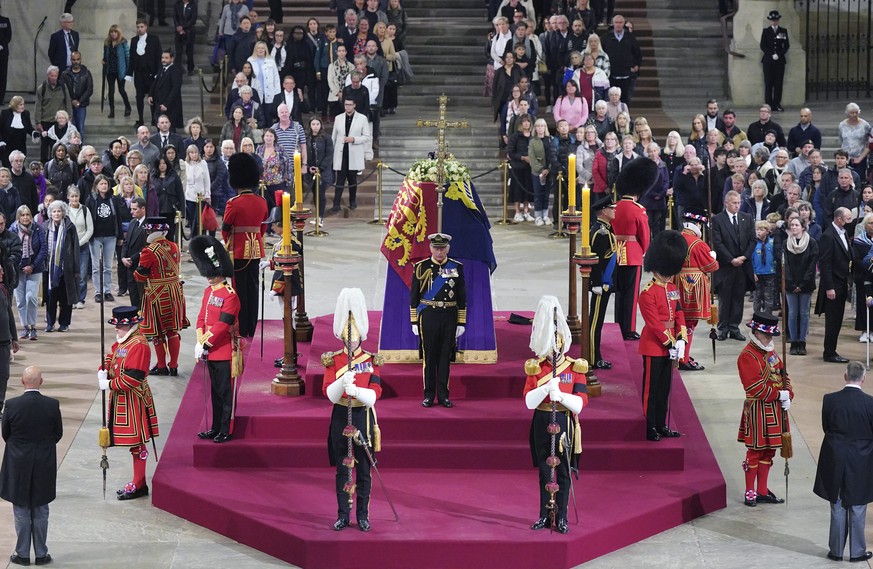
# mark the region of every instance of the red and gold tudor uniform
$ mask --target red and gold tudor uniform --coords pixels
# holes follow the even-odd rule
[[[124,493],[147,495],[146,472],[146,462],[148,455],[146,443],[154,437],[159,436],[159,428],[152,394],[147,379],[151,354],[148,342],[135,326],[124,338],[112,344],[110,353],[104,356],[104,367],[108,372],[109,386],[108,427],[110,434],[110,447],[129,447],[133,460],[133,480],[124,488]],[[130,307],[131,314],[121,318],[117,307],[111,324],[139,323],[139,317],[135,316],[135,308]]]
[[[567,520],[567,514],[570,480],[570,466],[566,459],[567,454],[571,454],[573,465],[577,463],[582,450],[581,443],[581,432],[578,415],[574,414],[562,404],[556,402],[557,420],[561,432],[556,435],[558,441],[562,441],[564,432],[573,449],[565,449],[563,441],[556,449],[556,453],[561,457],[561,463],[556,469],[557,482],[560,488],[555,498],[557,507],[556,520]],[[530,448],[534,467],[539,468],[540,506],[540,519],[548,517],[547,505],[550,497],[545,488],[551,477],[551,469],[546,462],[551,453],[551,436],[547,430],[551,420],[551,401],[547,395],[534,412],[530,430]],[[560,391],[581,397],[585,407],[588,402],[586,376],[588,365],[584,359],[574,359],[563,355],[561,360],[557,365],[554,375],[558,378]],[[525,362],[526,381],[523,394],[523,399],[532,390],[546,385],[553,378],[551,358],[531,358]]]
[[[635,337],[637,308],[639,299],[639,286],[642,272],[643,256],[650,244],[650,232],[646,210],[633,195],[625,195],[617,203],[612,226],[615,237],[617,264],[615,275],[616,294],[615,317],[623,335]]]
[[[365,406],[359,401],[344,394],[340,400],[333,405],[328,440],[328,449],[330,465],[336,467],[336,490],[338,510],[338,519],[348,522],[350,515],[349,496],[343,489],[349,475],[349,468],[343,465],[343,460],[347,455],[347,439],[342,433],[347,424],[347,411],[350,403],[352,408],[352,423],[361,432],[372,452],[380,451],[381,442],[375,410]],[[352,353],[352,365],[348,366],[348,354],[344,351],[329,352],[322,355],[322,363],[325,368],[323,379],[323,394],[327,395],[328,387],[343,376],[348,370],[355,373],[354,385],[373,390],[378,401],[382,393],[380,369],[384,362],[383,356],[362,350],[359,345]],[[356,518],[360,524],[362,520],[368,520],[369,499],[372,485],[371,465],[363,449],[354,444],[357,501],[356,506]]]
[[[238,296],[230,284],[225,281],[208,286],[204,291],[197,323],[197,341],[207,350],[206,361],[211,383],[212,420],[210,429],[202,434],[201,438],[211,438],[220,436],[227,441],[232,436],[237,390],[237,377],[232,371],[232,361],[236,352],[240,350],[237,328],[237,323],[241,308]]]
[[[136,281],[145,283],[141,312],[143,319],[139,331],[154,344],[157,360],[156,366],[151,372],[157,375],[177,375],[180,340],[179,331],[190,325],[186,315],[186,303],[179,274],[180,256],[177,244],[162,235],[150,243],[141,251],[139,264],[134,273]],[[157,220],[147,219],[144,227],[145,231],[161,231],[166,222],[161,217]],[[166,359],[169,352],[169,363]]]
[[[680,273],[674,279],[680,292],[680,300],[685,319],[688,335],[686,349],[680,361],[686,364],[690,359],[690,353],[693,334],[699,320],[709,320],[712,316],[710,291],[711,287],[711,279],[710,274],[716,271],[719,266],[717,261],[711,253],[710,247],[691,229],[685,228],[681,232],[688,245],[688,251]],[[702,217],[702,222],[706,223],[706,218]]]
[[[780,503],[768,488],[768,476],[776,450],[782,447],[782,432],[789,432],[790,427],[780,403],[780,391],[788,391],[790,400],[794,398],[791,380],[784,372],[783,362],[775,350],[765,350],[756,342],[753,334],[753,340],[742,350],[737,361],[739,376],[746,394],[739,426],[737,440],[747,447],[746,459],[743,463],[746,481],[746,504],[753,505],[757,502]],[[760,317],[756,315],[751,327],[766,327],[757,321]],[[770,329],[778,333],[774,318]]]

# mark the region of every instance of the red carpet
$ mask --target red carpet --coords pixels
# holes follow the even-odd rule
[[[527,529],[538,515],[538,482],[527,445],[530,417],[521,397],[530,328],[507,324],[508,313],[499,313],[496,328],[500,358],[496,365],[454,365],[450,392],[457,407],[421,409],[421,366],[392,364],[383,368],[383,397],[377,406],[384,441],[378,464],[401,519],[397,524],[375,479],[369,517],[374,530],[365,535],[353,527],[337,534],[329,528],[337,516],[332,467],[328,466],[326,444],[330,404],[321,394],[320,353],[340,348],[331,333],[331,316],[317,319],[312,343],[301,347],[300,369],[305,371],[307,396],[287,399],[270,395],[269,382],[276,373],[271,363],[281,353],[280,322],[267,322],[263,363],[259,358],[259,332],[250,351],[241,387],[235,441],[222,445],[200,441],[193,435],[203,426],[204,384],[199,367],[190,381],[152,483],[153,505],[306,569],[335,568],[569,568],[725,506],[725,484],[682,382],[674,381],[672,426],[684,433],[683,438],[652,443],[645,441],[639,391],[642,364],[634,343],[623,343],[616,326],[606,325],[603,341],[615,368],[600,373],[604,394],[582,412],[583,446],[580,481],[575,482],[580,521],[576,526],[571,501],[571,532],[565,536]],[[377,346],[379,313],[371,313],[369,348]]]

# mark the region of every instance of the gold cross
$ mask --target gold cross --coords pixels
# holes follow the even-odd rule
[[[438,230],[442,232],[442,198],[446,180],[445,165],[445,161],[449,155],[446,142],[447,129],[452,128],[469,128],[468,121],[447,121],[446,116],[446,107],[449,99],[445,94],[441,94],[438,98],[439,108],[438,120],[417,120],[416,127],[429,127],[437,129],[437,150],[436,154],[437,164],[438,214]]]

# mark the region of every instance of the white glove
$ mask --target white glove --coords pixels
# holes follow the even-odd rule
[[[557,389],[552,389],[554,390],[550,390],[549,395],[550,401],[555,402],[561,402],[563,399],[563,395],[561,391]]]
[[[203,345],[200,343],[195,343],[194,350],[194,352],[195,360],[198,361],[202,358],[204,349],[203,350]]]
[[[780,390],[779,393],[779,400],[782,401],[786,401],[790,400],[790,394],[788,390]]]
[[[717,255],[715,251],[710,251],[710,256],[714,259],[718,258],[717,257]]]
[[[258,269],[262,271],[270,266],[270,261],[266,259],[264,259],[260,261]]]
[[[126,76],[125,76],[124,80],[129,82],[133,82],[133,76],[128,75]]]
[[[270,290],[269,293],[270,300],[271,302],[275,302],[276,298],[280,297],[279,296],[279,294],[274,290]]]
[[[104,369],[101,369],[97,371],[97,377],[98,381],[108,380],[108,370]]]
[[[598,295],[598,296],[603,294],[603,287],[597,286],[593,287],[592,286],[591,292],[596,295]]]
[[[556,375],[555,377],[551,378],[547,384],[548,390],[549,391],[554,391],[559,390],[560,380]]]
[[[679,356],[678,351],[675,347],[673,348],[668,349],[669,359],[672,360],[677,360]]]
[[[417,338],[419,335],[419,330],[417,325],[413,323],[412,328],[412,332]]]
[[[98,386],[100,390],[104,391],[109,389],[110,387],[110,381],[107,379],[98,379]]]
[[[686,345],[686,341],[682,340],[678,340],[675,345],[676,350],[679,357],[680,358],[684,357],[685,353]]]
[[[783,410],[789,410],[791,405],[791,401],[789,400],[783,400],[785,401],[781,401],[781,406]]]
[[[465,327],[460,325],[456,327],[456,338],[459,337],[465,333]]]
[[[342,375],[340,379],[343,385],[346,386],[353,385],[355,381],[355,376],[356,376],[355,372],[347,371]]]
[[[352,397],[353,398],[357,397],[359,393],[359,389],[357,386],[353,385],[347,385],[345,388],[345,392],[348,397]]]
[[[772,58],[774,61],[778,61],[779,57],[778,54],[774,54],[773,53]]]

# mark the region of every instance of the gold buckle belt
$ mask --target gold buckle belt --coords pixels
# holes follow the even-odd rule
[[[258,226],[233,226],[233,233],[260,233],[262,227]]]
[[[535,409],[547,412],[551,412],[551,402],[544,401]],[[563,413],[570,412],[563,404],[557,403],[556,406],[556,412]]]
[[[351,406],[352,408],[363,407],[363,403],[357,399],[352,399],[350,404],[350,400],[344,395],[337,404],[343,406],[347,407]]]
[[[433,307],[442,308],[456,307],[458,302],[454,301],[437,301],[421,300],[422,304]]]
[[[638,238],[634,235],[615,235],[615,239],[618,241],[632,242],[636,242]]]

